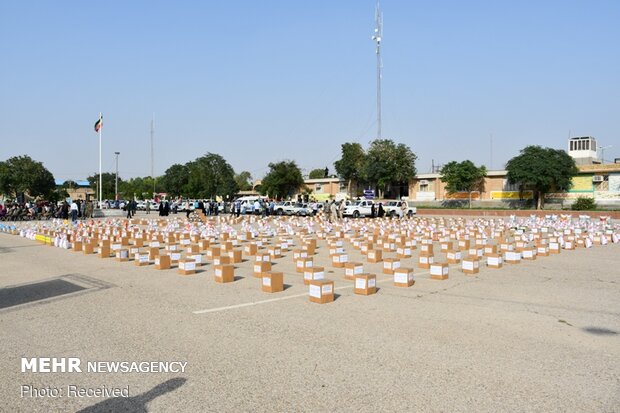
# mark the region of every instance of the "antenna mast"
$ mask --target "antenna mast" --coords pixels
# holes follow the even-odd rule
[[[381,113],[381,91],[382,69],[381,52],[382,30],[383,23],[379,0],[377,0],[375,19],[376,25],[372,39],[376,44],[377,70],[377,139],[381,139],[381,130],[382,126]]]
[[[151,176],[153,184],[153,196],[155,196],[155,186],[154,165],[154,112],[152,117],[150,135],[151,151],[150,156],[151,154]]]
[[[490,137],[490,165],[489,169],[493,170],[493,135],[491,132]]]

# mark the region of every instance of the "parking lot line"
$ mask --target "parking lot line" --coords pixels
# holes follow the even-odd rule
[[[299,294],[291,295],[269,299],[226,306],[207,309],[193,311],[193,314],[201,314],[224,311],[251,306],[264,304],[290,299],[308,296],[307,292]],[[334,290],[351,289],[353,285],[345,285],[343,286],[335,287]],[[383,279],[377,280],[377,284],[378,283],[389,281],[393,281],[392,277]],[[424,272],[420,273],[416,273],[416,275],[420,275],[429,274],[429,272]]]

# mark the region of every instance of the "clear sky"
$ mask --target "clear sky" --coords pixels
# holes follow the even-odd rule
[[[174,163],[184,163],[208,152],[221,154],[238,171],[249,170],[256,179],[266,174],[268,162],[294,158],[305,171],[331,165],[340,156],[340,144],[356,140],[365,146],[376,137],[375,49],[373,40],[375,0],[155,1],[34,1],[0,0],[0,160],[25,153],[45,164],[58,179],[82,179],[98,170],[98,138],[92,127],[100,111],[104,114],[103,143],[103,170],[114,172],[114,151],[120,151],[120,175],[124,178],[150,175],[150,120],[155,115],[155,171],[158,175]],[[588,0],[504,1],[384,0],[383,83],[383,137],[408,144],[418,156],[418,172],[428,172],[433,159],[436,163],[467,159],[498,169],[528,143],[565,149],[568,135],[594,135],[602,146],[614,145],[605,152],[607,160],[620,155],[620,0]],[[493,136],[492,165],[490,145]]]

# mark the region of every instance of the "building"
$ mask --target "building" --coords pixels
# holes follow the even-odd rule
[[[409,199],[413,201],[427,202],[451,200],[469,200],[469,193],[463,192],[448,194],[445,188],[446,184],[441,181],[439,173],[418,174],[410,183],[409,190]],[[484,191],[480,192],[473,192],[471,195],[472,200],[485,201],[498,200],[496,201],[513,200],[527,200],[533,197],[532,191],[523,191],[521,194],[517,185],[510,185],[506,177],[508,171],[502,170],[497,171],[488,171],[484,186]]]
[[[578,165],[579,172],[572,180],[572,188],[566,192],[553,192],[545,195],[545,202],[564,203],[571,203],[579,197],[591,197],[600,205],[620,207],[620,164],[600,164]],[[485,180],[484,191],[472,193],[472,200],[481,201],[489,205],[500,204],[514,205],[516,203],[525,203],[533,198],[532,191],[519,192],[518,186],[509,184],[506,176],[508,171],[500,170],[498,171],[489,171]],[[442,181],[439,173],[419,174],[410,184],[410,200],[423,204],[443,203],[447,201],[467,200],[469,196],[467,192],[448,194]]]
[[[304,182],[306,189],[305,193],[308,193],[310,197],[320,201],[331,199],[337,199],[335,200],[345,199],[348,197],[347,190],[347,181],[337,177],[328,178],[306,179]]]
[[[598,157],[598,147],[595,138],[591,137],[575,137],[568,140],[568,153],[575,161],[577,165],[584,165],[599,164],[602,162]]]
[[[77,185],[74,187],[69,187],[65,188],[70,198],[74,200],[84,200],[82,201],[90,200],[95,198],[95,191],[90,187],[90,183],[85,180],[72,181]],[[63,186],[67,181],[56,179],[55,182],[57,187]]]

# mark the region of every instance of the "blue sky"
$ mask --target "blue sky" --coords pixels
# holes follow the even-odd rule
[[[0,79],[0,160],[25,153],[45,164],[60,179],[82,179],[98,170],[98,139],[92,127],[100,111],[104,113],[103,170],[114,171],[114,151],[120,151],[120,175],[124,178],[150,175],[149,122],[155,116],[155,173],[160,174],[173,163],[184,163],[207,152],[220,153],[238,171],[249,170],[256,179],[264,176],[269,162],[293,158],[305,170],[332,165],[339,157],[341,143],[357,141],[365,145],[376,137],[375,58],[372,36],[375,4],[374,0],[306,1],[109,1],[96,3],[80,1],[4,1],[0,2]],[[408,1],[384,0],[383,83],[383,137],[408,144],[418,156],[418,172],[428,172],[431,164],[468,159],[496,170],[528,144],[565,148],[568,134],[596,136],[600,145],[614,145],[604,153],[608,159],[620,155],[620,1]],[[489,147],[493,135],[493,165]]]

